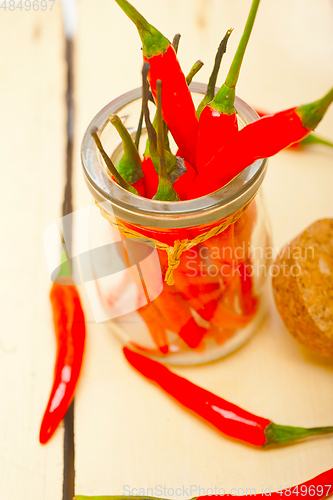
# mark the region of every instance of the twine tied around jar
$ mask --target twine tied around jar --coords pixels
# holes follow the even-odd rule
[[[174,283],[173,271],[179,266],[182,253],[207,240],[214,236],[216,236],[226,230],[229,226],[237,221],[248,206],[247,204],[237,211],[225,219],[218,225],[190,240],[186,239],[180,240],[175,240],[174,245],[172,246],[155,239],[148,237],[143,234],[128,227],[109,213],[104,210],[102,206],[96,201],[95,202],[102,215],[111,225],[113,227],[122,233],[125,237],[133,239],[143,239],[145,244],[153,243],[157,249],[166,251],[168,258],[168,267],[165,276],[165,282],[169,285],[173,285]]]

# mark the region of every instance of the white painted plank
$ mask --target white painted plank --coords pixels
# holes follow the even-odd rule
[[[64,97],[65,87],[64,48],[60,7],[57,2],[51,10],[35,12],[0,10],[0,50],[0,129],[2,182],[0,186],[2,213],[0,222],[1,242],[1,265],[0,299],[2,306],[0,321],[0,460],[0,499],[5,500],[55,500],[61,498],[63,457],[63,430],[59,430],[47,446],[39,445],[39,428],[52,383],[56,347],[49,299],[50,281],[45,262],[42,239],[44,229],[61,215],[61,203],[63,192],[65,152],[65,116]]]
[[[76,402],[76,454],[77,494],[127,494],[131,488],[154,488],[144,493],[173,498],[187,498],[198,494],[190,485],[205,488],[223,487],[227,493],[233,488],[276,488],[308,479],[333,465],[333,437],[312,440],[288,447],[267,451],[253,449],[224,438],[179,407],[160,391],[138,376],[123,360],[119,343],[104,325],[90,324],[85,364]],[[266,416],[281,424],[311,426],[332,424],[333,398],[333,363],[311,356],[299,347],[284,328],[271,299],[269,315],[260,330],[248,344],[222,361],[198,367],[177,369],[178,373],[257,414]],[[314,3],[310,0],[273,0],[262,4],[239,81],[238,95],[255,105],[276,110],[317,99],[332,86],[333,34],[331,28],[333,8],[329,0]],[[80,0],[76,64],[77,106],[76,163],[77,206],[86,206],[91,200],[79,171],[79,143],[88,124],[97,111],[118,95],[140,85],[141,45],[136,30],[114,2],[102,0],[93,5],[89,0]],[[235,27],[219,78],[222,82],[240,37],[251,0],[132,0],[138,9],[170,39],[177,32],[183,33],[178,54],[186,72],[199,57],[207,64],[197,77],[197,81],[207,81],[218,43],[229,27]],[[303,153],[284,152],[272,160],[265,187],[276,245],[281,245],[318,217],[333,216],[330,187],[333,183],[332,152],[315,147]],[[333,108],[318,129],[332,141]],[[174,493],[156,489],[158,485],[174,489]],[[184,486],[187,490],[178,495],[175,490]]]

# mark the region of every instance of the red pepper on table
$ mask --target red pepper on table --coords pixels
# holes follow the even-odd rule
[[[319,500],[331,496],[333,492],[333,468],[331,468],[311,479],[297,485],[267,494],[263,493],[251,494],[251,499],[258,500],[268,497],[273,500],[286,500],[292,498],[297,500],[301,499],[306,500]],[[143,496],[94,496],[94,497],[78,495],[73,500],[148,500],[163,500],[165,499]],[[235,498],[241,500],[248,500],[250,495],[236,495],[223,493],[223,495],[209,495],[194,497],[189,500],[221,500],[221,497],[225,496]]]
[[[53,312],[53,317],[57,341],[57,352],[53,384],[51,392],[41,425],[39,439],[41,444],[45,444],[51,437],[66,413],[72,401],[79,377],[82,363],[85,341],[85,323],[84,316],[78,292],[73,282],[71,285],[58,283],[53,283],[50,296]]]
[[[285,443],[304,438],[312,435],[333,433],[333,427],[309,428],[311,429],[278,425],[268,419],[260,417],[249,412],[196,385],[172,372],[164,365],[124,347],[123,351],[126,358],[131,365],[144,376],[158,385],[166,392],[185,407],[204,419],[226,435],[252,445],[262,447],[268,445]]]
[[[148,23],[146,19],[126,0],[116,0],[117,3],[136,26],[143,44],[143,53],[144,61],[149,62],[150,68],[148,77],[155,102],[157,98],[156,86],[157,80],[161,80],[163,84],[163,117],[169,128],[171,133],[182,152],[186,160],[190,162],[193,167],[195,167],[195,155],[198,126],[198,120],[192,97],[179,63],[174,49],[170,41],[161,34],[158,30]]]
[[[333,87],[324,97],[313,103],[285,110],[273,115],[265,116],[248,125],[238,132],[233,142],[221,148],[212,160],[208,162],[203,172],[199,173],[192,186],[188,198],[191,199],[209,194],[222,187],[229,182],[248,166],[252,164],[255,160],[272,156],[284,149],[308,136],[316,127],[322,119],[333,100]]]
[[[253,0],[251,8],[245,28],[225,82],[219,90],[214,98],[202,111],[200,115],[196,151],[196,165],[199,173],[205,170],[206,164],[214,157],[216,153],[223,144],[228,144],[234,138],[238,131],[238,122],[234,105],[235,95],[235,90],[245,52],[254,23],[260,0]]]
[[[289,148],[294,149],[300,149],[306,146],[314,144],[319,144],[324,145],[329,147],[333,147],[333,143],[313,133],[310,133],[309,135],[300,141],[294,143],[289,146]],[[256,109],[255,110],[259,116],[260,117],[268,116],[272,114],[273,113],[264,112],[260,110]]]

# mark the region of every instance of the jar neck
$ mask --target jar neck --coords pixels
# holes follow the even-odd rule
[[[98,113],[88,128],[82,143],[82,160],[84,176],[88,186],[95,200],[102,205],[104,209],[112,215],[130,224],[151,228],[174,230],[185,228],[195,228],[216,223],[231,216],[247,205],[256,194],[265,176],[267,160],[259,160],[247,168],[227,185],[209,195],[189,201],[173,202],[161,202],[137,196],[125,190],[111,180],[103,170],[103,162],[99,157],[90,134],[91,127],[97,127],[100,131],[101,138],[106,145],[106,149],[111,158],[119,149],[119,138],[112,138],[113,128],[109,123],[108,114],[118,114],[126,116],[126,125],[132,134],[135,134],[141,108],[141,89],[137,89],[115,99]],[[237,97],[235,102],[241,127],[257,119],[256,113],[245,103]],[[190,86],[194,101],[201,101],[206,89],[205,85],[196,83]]]

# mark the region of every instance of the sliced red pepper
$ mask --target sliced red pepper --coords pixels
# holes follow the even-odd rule
[[[178,334],[181,339],[191,348],[197,348],[205,335],[206,329],[199,326],[195,321],[189,307],[174,287],[164,284],[162,293],[154,300],[154,304],[158,307],[166,322],[169,327],[173,332]]]
[[[141,315],[147,326],[154,342],[162,354],[167,354],[169,350],[168,344],[168,340],[165,327],[159,311],[152,301],[144,307],[142,307],[136,311]]]

